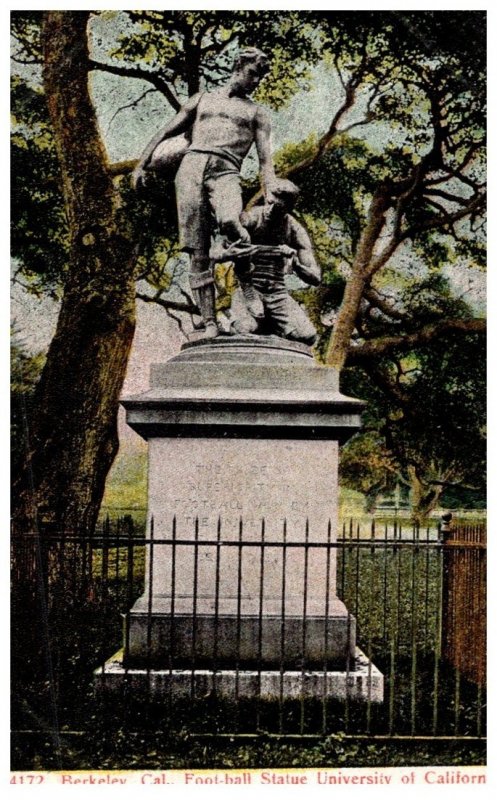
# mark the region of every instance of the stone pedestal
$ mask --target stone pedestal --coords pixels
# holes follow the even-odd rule
[[[355,621],[335,594],[336,552],[331,545],[336,541],[338,502],[338,446],[359,428],[362,402],[339,394],[337,371],[317,366],[308,347],[273,337],[232,337],[188,344],[169,363],[152,366],[150,390],[141,396],[124,399],[128,424],[149,442],[148,535],[152,540],[152,562],[148,549],[145,592],[130,612],[123,667],[164,669],[251,670],[342,670],[353,671],[356,660]]]

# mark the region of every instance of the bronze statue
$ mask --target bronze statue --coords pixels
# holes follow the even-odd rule
[[[191,255],[190,285],[204,322],[206,339],[214,337],[219,333],[215,317],[215,292],[212,260],[209,255],[212,237],[216,230],[229,242],[250,243],[250,237],[240,218],[243,206],[240,184],[240,170],[244,159],[253,143],[256,145],[265,197],[269,202],[275,178],[271,152],[271,135],[269,115],[250,99],[250,95],[257,87],[268,68],[267,56],[256,48],[248,48],[240,52],[228,83],[220,89],[191,96],[175,117],[147,146],[134,173],[135,187],[142,181],[150,164],[156,159],[159,169],[175,163],[182,158],[175,180],[181,248]]]

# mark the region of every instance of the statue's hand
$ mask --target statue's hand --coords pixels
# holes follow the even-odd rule
[[[140,164],[133,171],[131,177],[131,182],[132,186],[135,191],[140,192],[143,188],[145,177],[145,171]]]
[[[247,245],[251,244],[251,238],[249,233],[246,229],[242,227],[240,233],[239,242],[244,245]]]
[[[283,245],[279,247],[281,251],[286,260],[285,261],[284,270],[285,274],[289,274],[293,272],[294,266],[297,261],[297,251],[287,245]]]
[[[148,177],[147,172],[144,168],[142,162],[136,166],[131,174],[131,184],[134,190],[139,193],[145,189],[145,185]]]

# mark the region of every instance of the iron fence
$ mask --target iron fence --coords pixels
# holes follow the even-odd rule
[[[397,522],[378,528],[373,521],[368,529],[350,521],[333,542],[329,527],[326,541],[314,541],[308,525],[297,542],[287,537],[285,522],[278,536],[268,537],[263,521],[258,539],[246,539],[242,520],[236,537],[223,540],[221,519],[213,536],[201,537],[197,519],[191,538],[178,539],[174,524],[167,538],[152,529],[147,536],[136,532],[130,520],[112,525],[107,521],[92,537],[50,534],[17,536],[12,539],[12,585],[13,731],[52,731],[53,735],[89,730],[99,724],[120,725],[132,731],[148,728],[152,717],[169,731],[188,729],[198,734],[235,735],[253,733],[306,736],[348,735],[371,737],[482,738],[485,734],[485,675],[481,670],[469,674],[447,656],[447,579],[446,544],[440,528],[404,527]],[[357,643],[363,654],[364,686],[360,702],[352,689],[357,666],[352,653],[346,657],[343,698],[330,698],[327,688],[336,669],[328,642],[327,620],[333,596],[330,577],[336,568],[336,592],[346,605],[348,633],[356,626]],[[163,633],[160,653],[155,648],[153,587],[159,550],[168,553],[168,615],[173,621]],[[246,668],[240,662],[245,580],[256,586],[252,616],[256,658],[250,666],[253,696],[248,698],[243,690]],[[312,654],[307,622],[316,598],[314,582],[317,569],[323,577],[324,647],[321,654]],[[139,672],[130,655],[130,609],[139,597],[144,597],[144,639]],[[190,558],[192,585],[189,630],[180,632],[174,620],[181,616],[182,593],[177,584],[178,563]],[[234,638],[228,643],[221,624],[220,605],[226,563],[232,571]],[[198,589],[207,561],[213,581],[211,627],[206,632]],[[280,657],[270,670],[276,677],[269,694],[264,689],[268,668],[266,652],[271,640]],[[265,630],[269,585],[273,603],[278,586],[278,613],[268,634]],[[464,580],[465,602],[471,607],[473,595],[482,599],[481,570],[478,584]],[[113,692],[113,654],[117,654],[124,678],[119,693]],[[226,648],[231,648],[232,689],[225,693]],[[383,675],[384,693],[381,703],[372,688],[376,668]],[[300,628],[295,626],[290,606],[294,595],[301,599]],[[290,564],[297,562],[300,584],[289,586]],[[289,674],[298,679],[293,697],[288,691]],[[163,703],[157,704],[159,680]],[[318,670],[320,683],[311,677]]]

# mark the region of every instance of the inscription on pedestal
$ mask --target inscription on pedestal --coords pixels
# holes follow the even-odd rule
[[[176,518],[175,589],[179,598],[191,597],[195,583],[199,599],[213,598],[216,591],[220,605],[230,604],[237,594],[238,570],[242,572],[243,604],[259,596],[263,574],[263,603],[281,610],[283,561],[286,569],[286,584],[284,603],[301,612],[304,597],[322,611],[335,590],[335,554],[312,546],[308,549],[291,547],[291,543],[323,543],[336,540],[337,482],[337,443],[270,440],[150,439],[149,514],[154,520],[154,536],[157,540],[170,538],[173,519]],[[154,547],[153,594],[167,596],[171,593],[172,569],[172,554],[170,545],[158,545]],[[223,543],[242,541],[247,544],[240,555],[240,547],[223,547],[219,555],[213,542],[218,536]],[[270,545],[285,541],[289,544],[284,553],[282,547]],[[198,547],[181,542],[191,542],[196,536]],[[306,575],[308,587],[304,590]]]

